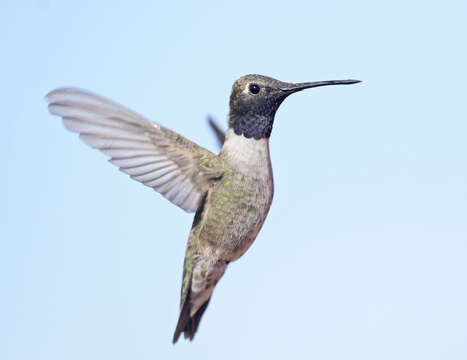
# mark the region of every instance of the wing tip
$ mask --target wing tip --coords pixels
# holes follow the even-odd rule
[[[75,99],[81,97],[86,96],[103,101],[110,102],[110,101],[92,92],[78,87],[68,86],[62,86],[64,87],[59,87],[52,90],[45,95],[44,99],[47,103],[51,104],[55,103],[60,104],[64,101],[71,99],[69,98]]]
[[[51,103],[53,102],[55,94],[56,95],[60,95],[68,93],[75,91],[84,91],[82,90],[74,87],[70,87],[64,86],[66,87],[59,87],[52,90],[45,95],[44,98],[46,102]]]

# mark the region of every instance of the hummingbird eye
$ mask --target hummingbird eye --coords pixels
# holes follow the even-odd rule
[[[249,85],[249,89],[250,93],[254,94],[258,94],[260,91],[260,86],[256,84],[255,85],[254,83]]]

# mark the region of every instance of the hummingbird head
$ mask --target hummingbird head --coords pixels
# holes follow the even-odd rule
[[[352,84],[360,82],[359,80],[340,80],[322,81],[302,83],[287,83],[266,76],[254,74],[250,74],[242,77],[233,84],[230,102],[229,127],[233,128],[234,132],[238,135],[256,139],[269,138],[271,133],[275,114],[283,100],[291,94],[309,88],[329,85]]]

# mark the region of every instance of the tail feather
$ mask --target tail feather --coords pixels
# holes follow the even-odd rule
[[[201,319],[209,303],[211,296],[213,290],[218,281],[222,276],[229,262],[220,260],[214,262],[209,258],[198,257],[194,266],[190,261],[191,257],[187,256],[185,261],[181,299],[181,309],[179,318],[173,338],[175,344],[183,332],[186,339],[193,340],[195,334],[198,328]]]
[[[195,334],[198,328],[201,319],[209,303],[210,298],[200,307],[193,317],[190,316],[191,307],[190,302],[190,292],[185,301],[181,310],[179,318],[173,338],[174,345],[178,340],[182,332],[184,333],[184,338],[186,339],[193,340]]]

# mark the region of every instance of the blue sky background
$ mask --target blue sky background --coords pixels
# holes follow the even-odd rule
[[[467,6],[465,1],[351,1],[289,1],[145,2],[4,1],[0,17],[3,121],[0,142],[2,159],[0,226],[0,359],[244,359],[249,358],[376,359],[467,359],[467,139],[467,50]],[[82,144],[75,134],[66,132],[59,118],[48,115],[43,96],[55,87],[70,85],[88,89],[115,100],[215,151],[216,144],[204,121],[208,112],[225,124],[231,84],[246,73],[262,73],[288,82],[354,78],[365,81],[359,85],[311,89],[288,98],[277,113],[271,144],[276,193],[269,216],[256,241],[243,258],[231,265],[217,288],[193,344],[182,340],[174,347],[170,341],[178,317],[179,293],[184,252],[192,217],[107,163],[104,156]]]

